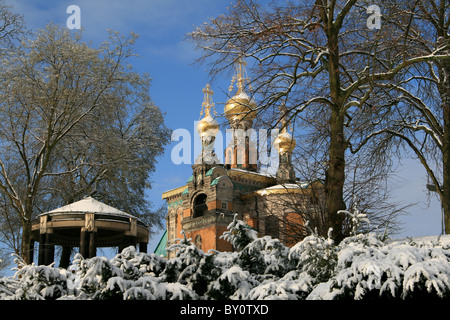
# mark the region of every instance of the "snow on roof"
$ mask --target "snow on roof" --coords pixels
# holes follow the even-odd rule
[[[245,93],[246,92],[241,91],[240,93],[233,96],[230,100],[236,100],[238,99],[247,100],[251,103],[255,103],[256,102]]]
[[[50,214],[67,213],[71,213],[75,214],[80,213],[84,214],[85,213],[93,213],[110,215],[123,216],[131,218],[135,217],[131,215],[115,208],[105,204],[91,197],[87,197],[81,200],[67,205],[53,210],[40,215]]]
[[[298,181],[295,183],[286,183],[274,185],[263,189],[258,190],[257,192],[262,195],[265,195],[271,192],[274,192],[274,190],[290,190],[288,189],[295,190],[301,190],[306,189],[313,183],[321,180],[315,179],[317,180],[309,181]]]
[[[303,189],[309,186],[310,182],[300,182],[297,184],[298,183],[290,184],[280,184],[265,188],[265,190],[284,189]]]
[[[290,139],[292,139],[292,135],[286,131],[281,132],[278,136],[279,137],[284,137]]]
[[[242,169],[237,168],[233,168],[228,170],[229,171],[234,171],[246,173],[269,177],[271,178],[275,178],[275,176],[273,174],[261,172],[256,172]]]

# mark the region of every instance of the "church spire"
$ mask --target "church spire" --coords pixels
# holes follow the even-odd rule
[[[229,90],[231,93],[234,89],[234,85],[236,85],[237,90],[235,95],[230,98],[225,105],[224,114],[228,120],[233,133],[233,136],[225,151],[226,165],[231,168],[237,168],[254,171],[257,171],[257,149],[256,142],[251,139],[251,132],[253,125],[253,121],[256,117],[257,111],[257,106],[253,99],[250,98],[244,90],[249,81],[246,71],[246,62],[241,58],[236,62],[235,69],[235,75],[233,76]]]
[[[219,126],[218,122],[214,119],[211,113],[213,112],[215,116],[214,104],[212,100],[212,96],[214,93],[211,89],[210,85],[208,83],[205,88],[202,90],[204,94],[204,98],[200,115],[201,117],[204,113],[204,117],[198,122],[197,126],[197,130],[201,140],[202,144],[202,151],[198,158],[196,159],[195,164],[207,164],[211,165],[220,162],[214,152],[214,146],[215,138],[219,130]]]
[[[219,129],[219,126],[216,120],[212,117],[211,113],[211,109],[213,109],[214,116],[216,113],[214,108],[214,104],[212,100],[212,95],[215,93],[211,89],[210,85],[208,83],[205,88],[202,90],[204,94],[204,99],[202,104],[202,108],[199,116],[205,115],[199,122],[197,126],[197,130],[201,138],[208,136],[209,137],[215,137]]]

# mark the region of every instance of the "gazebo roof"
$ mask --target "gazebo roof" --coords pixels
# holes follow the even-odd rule
[[[149,229],[144,222],[132,215],[105,204],[91,197],[87,197],[81,200],[61,207],[41,214],[34,219],[32,223],[32,239],[39,242],[42,234],[52,234],[52,240],[54,244],[70,246],[80,246],[80,232],[86,231],[96,233],[95,240],[96,247],[104,247],[120,245],[128,237],[134,237],[138,243],[148,243]]]
[[[31,241],[39,241],[39,264],[50,264],[54,259],[54,246],[59,245],[63,247],[64,258],[63,265],[69,265],[70,251],[72,247],[80,247],[79,251],[83,257],[91,258],[95,256],[98,247],[104,247],[119,246],[119,248],[123,248],[127,246],[139,244],[142,250],[146,251],[149,235],[149,228],[140,220],[132,215],[112,207],[90,197],[81,200],[41,214],[32,221],[31,232]]]
[[[136,218],[132,215],[115,208],[105,204],[89,196],[81,200],[64,206],[42,214],[39,216],[43,215],[65,213],[77,214],[77,213],[81,214],[90,213],[106,215],[120,216],[130,218]]]

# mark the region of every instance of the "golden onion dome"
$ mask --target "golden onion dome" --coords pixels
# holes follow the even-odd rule
[[[245,92],[240,92],[228,100],[226,104],[224,109],[224,113],[228,120],[240,120],[244,119],[253,121],[256,117],[257,112],[256,111],[257,106],[253,99],[251,99]]]
[[[219,126],[218,122],[210,115],[208,114],[198,122],[197,126],[197,130],[199,134],[201,137],[206,136],[216,136],[219,130]]]
[[[209,136],[216,136],[219,130],[219,125],[215,119],[211,115],[211,108],[214,108],[214,104],[212,101],[212,95],[214,94],[209,84],[207,84],[205,88],[202,90],[204,94],[204,100],[202,104],[202,108],[201,115],[205,112],[205,116],[198,122],[197,126],[197,130],[200,136],[200,137]]]
[[[292,153],[296,145],[296,142],[292,135],[290,134],[284,129],[278,136],[274,143],[275,147],[278,151],[281,154],[288,153]]]

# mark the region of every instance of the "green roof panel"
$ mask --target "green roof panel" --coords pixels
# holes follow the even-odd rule
[[[166,246],[167,248],[167,231],[166,229],[160,240],[158,244],[155,249],[154,253],[160,256],[166,257],[167,255]]]

